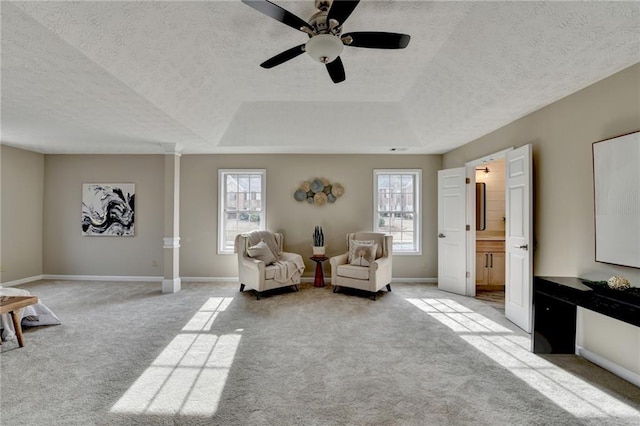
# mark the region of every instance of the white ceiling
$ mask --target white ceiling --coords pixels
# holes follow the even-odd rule
[[[383,31],[407,33],[413,37],[405,50],[380,50],[346,47],[342,55],[347,80],[333,85],[324,67],[304,55],[269,70],[258,67],[261,62],[306,40],[307,36],[254,10],[238,1],[150,1],[1,2],[2,143],[45,153],[160,153],[175,147],[185,153],[387,153],[392,147],[409,148],[402,153],[442,153],[470,141],[640,61],[640,2],[550,2],[362,1],[345,24],[344,31]],[[315,11],[312,0],[273,2],[306,20]]]

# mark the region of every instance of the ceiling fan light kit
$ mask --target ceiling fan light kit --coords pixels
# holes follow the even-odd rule
[[[358,5],[361,0],[315,0],[316,11],[307,22],[277,5],[267,0],[243,0],[241,1],[256,10],[290,27],[307,34],[309,39],[306,43],[289,49],[269,59],[260,65],[264,68],[271,68],[290,60],[306,52],[314,61],[324,64],[332,80],[337,83],[345,80],[345,72],[340,56],[345,45],[350,47],[385,49],[404,49],[410,41],[410,36],[405,34],[382,32],[354,32],[342,35],[342,27],[344,23]]]
[[[336,36],[329,34],[319,34],[309,39],[305,46],[306,53],[314,60],[324,64],[332,62],[341,54],[344,47],[343,42]]]

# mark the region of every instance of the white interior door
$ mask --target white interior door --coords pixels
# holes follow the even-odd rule
[[[532,282],[533,278],[532,215],[532,159],[531,146],[530,144],[511,151],[506,154],[506,233],[505,237],[506,265],[505,317],[527,332],[531,333],[532,315]]]
[[[466,167],[438,171],[438,285],[438,289],[459,294],[465,295],[466,285],[466,175]]]

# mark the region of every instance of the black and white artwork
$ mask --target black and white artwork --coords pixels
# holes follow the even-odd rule
[[[105,184],[95,183],[93,184],[83,184],[82,207],[82,234],[89,236],[134,236],[135,184],[129,183]]]

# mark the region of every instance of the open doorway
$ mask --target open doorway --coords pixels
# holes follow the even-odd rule
[[[532,317],[533,275],[533,253],[529,250],[533,236],[532,222],[533,218],[533,179],[532,144],[527,144],[517,148],[510,148],[495,154],[468,163],[463,167],[438,170],[438,289],[468,296],[476,297],[476,272],[486,264],[499,272],[502,268],[499,262],[504,261],[504,301],[505,317],[528,333],[531,332]],[[476,167],[486,172],[484,164],[505,159],[505,175],[504,184],[505,200],[503,256],[494,251],[494,256],[478,256],[476,252],[476,192],[475,179]]]
[[[505,158],[501,158],[485,162],[475,167],[476,196],[475,201],[476,210],[475,241],[475,280],[476,298],[489,304],[502,312],[505,310],[505,287],[506,273],[505,250],[506,210],[506,179]]]

